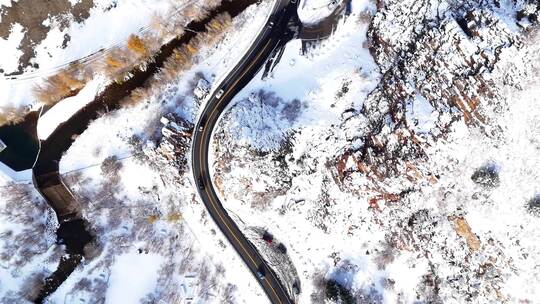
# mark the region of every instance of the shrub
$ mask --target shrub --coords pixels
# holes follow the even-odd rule
[[[132,67],[130,58],[131,57],[129,50],[118,47],[111,50],[109,54],[105,59],[101,67],[101,71],[110,78],[115,79],[120,79],[124,78],[126,74],[130,71]]]
[[[350,290],[341,285],[340,283],[332,279],[326,281],[325,292],[326,298],[331,300],[337,303],[344,304],[355,304],[356,302]]]
[[[37,85],[33,88],[33,94],[40,102],[46,105],[53,105],[61,100],[74,94],[78,91],[83,88],[87,81],[85,73],[81,73],[80,67],[77,64],[61,71],[57,74],[49,77],[41,84]]]
[[[119,172],[122,168],[123,166],[119,159],[115,156],[111,156],[111,157],[106,158],[101,165],[101,170],[104,176],[113,183],[116,184],[120,181],[120,177]]]
[[[215,8],[221,4],[222,0],[205,0],[207,1],[203,1],[203,6],[207,9],[211,9]]]
[[[175,36],[181,36],[184,32],[184,26],[189,20],[182,14],[175,14],[171,16],[153,15],[152,20],[151,26],[154,31],[159,37],[166,38],[170,35]]]
[[[127,48],[133,52],[140,55],[140,56],[144,56],[148,54],[148,51],[146,46],[142,39],[138,36],[132,34],[128,39]]]
[[[199,21],[204,19],[208,17],[209,13],[207,9],[200,6],[196,3],[194,3],[188,5],[184,8],[182,14],[190,20]]]
[[[23,121],[24,121],[25,117],[28,113],[28,108],[24,107],[5,107],[1,110],[0,115],[0,126],[4,125],[17,124]]]
[[[228,13],[224,13],[217,16],[209,22],[208,23],[205,28],[206,28],[207,33],[217,34],[222,32],[228,28],[231,25],[232,21],[231,17]]]
[[[528,201],[528,209],[534,214],[540,215],[540,194],[536,194],[535,196]]]
[[[235,294],[238,286],[228,283],[224,290],[223,290],[221,298],[221,303],[231,304],[236,303],[236,299]]]
[[[21,291],[21,298],[25,299],[28,301],[33,301],[37,298],[45,284],[45,273],[35,273],[26,278],[21,286],[26,286]]]
[[[114,69],[119,69],[124,67],[125,65],[126,64],[119,59],[121,58],[116,58],[112,55],[110,55],[106,58],[105,62],[108,66]]]
[[[471,180],[476,183],[485,187],[496,187],[500,184],[499,171],[498,165],[492,162],[489,162],[475,171],[471,177]]]
[[[174,212],[167,215],[167,221],[172,222],[179,222],[182,218],[182,217],[181,213],[175,212]]]
[[[325,294],[324,296],[325,286],[325,274],[326,270],[320,269],[316,269],[312,276],[313,288],[313,292],[310,296],[312,304],[313,303],[324,303],[325,299],[324,300]]]

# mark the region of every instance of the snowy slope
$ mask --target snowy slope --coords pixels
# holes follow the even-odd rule
[[[475,3],[391,1],[384,6],[354,3],[353,12],[329,39],[302,57],[299,42],[291,41],[271,78],[260,81],[260,76],[241,92],[222,120],[214,141],[214,178],[226,205],[242,221],[246,233],[253,227],[262,227],[284,242],[302,281],[301,303],[320,303],[326,298],[375,303],[441,302],[445,303],[519,301],[535,303],[540,297],[534,288],[539,276],[538,234],[538,145],[537,68],[538,41],[533,30],[521,28],[527,16],[516,25],[515,12],[524,9],[526,13],[537,14],[525,4],[475,7]],[[459,25],[463,15],[468,25]],[[370,24],[369,14],[376,15]]]
[[[299,17],[303,24],[315,24],[323,20],[331,14],[340,3],[347,0],[300,0],[298,12]]]
[[[0,77],[0,106],[15,106],[34,105],[36,102],[31,90],[33,86],[40,83],[44,77],[51,76],[62,67],[71,62],[118,45],[124,45],[130,34],[146,31],[150,28],[157,15],[169,15],[177,12],[175,6],[180,6],[185,2],[172,2],[168,0],[150,1],[145,0],[124,1],[99,0],[88,10],[89,17],[81,23],[77,22],[73,16],[51,15],[42,23],[49,29],[44,39],[33,48],[35,53],[30,62],[39,68],[29,66],[24,68],[24,75],[11,77]],[[0,43],[3,55],[0,59],[0,68],[7,74],[17,71],[19,57],[23,54],[19,49],[24,33],[29,30],[15,22],[11,28],[11,33],[7,39],[0,38]],[[69,37],[69,41],[65,42],[65,37]],[[64,26],[67,20],[69,26]]]

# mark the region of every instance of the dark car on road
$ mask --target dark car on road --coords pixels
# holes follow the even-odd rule
[[[260,265],[256,273],[256,274],[258,278],[258,279],[262,280],[266,279],[265,278],[266,273],[264,268],[263,265]]]
[[[297,281],[295,281],[292,286],[293,290],[294,293],[298,295],[298,293],[299,295],[301,291],[300,288],[300,283]]]
[[[197,185],[200,190],[204,190],[205,188],[204,180],[203,180],[202,176],[198,178],[197,181]]]

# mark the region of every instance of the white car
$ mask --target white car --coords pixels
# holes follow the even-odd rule
[[[224,91],[225,90],[221,89],[216,93],[216,96],[214,96],[218,99],[221,98],[224,93]]]

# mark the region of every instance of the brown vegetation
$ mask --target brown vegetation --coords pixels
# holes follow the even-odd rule
[[[167,215],[167,221],[172,222],[178,222],[182,220],[182,214],[178,212],[174,212]]]
[[[480,249],[481,245],[479,238],[472,232],[471,228],[464,217],[449,217],[449,220],[454,223],[454,228],[457,234],[463,238],[464,238],[470,250],[473,251]]]
[[[114,47],[106,51],[106,56],[90,65],[75,64],[44,80],[42,84],[36,85],[33,90],[35,96],[42,104],[53,105],[65,98],[76,94],[93,77],[94,71],[101,72],[114,81],[122,81],[131,76],[130,71],[138,67],[143,69],[148,62],[161,46],[173,37],[184,34],[184,26],[190,20],[199,21],[207,17],[212,9],[220,4],[222,0],[209,0],[202,3],[195,3],[185,6],[173,4],[173,12],[181,12],[168,16],[154,16],[152,23],[151,31],[142,32],[138,35],[131,35],[128,39],[126,45],[122,47]],[[0,125],[8,123],[18,122],[19,112],[9,118],[5,110],[0,115]],[[218,21],[213,20],[214,24],[209,32],[215,32]],[[192,44],[187,51],[195,52],[199,49]]]
[[[113,80],[118,81],[125,78],[130,70],[132,70],[135,57],[131,55],[131,51],[120,47],[111,50],[110,53],[102,64],[100,68],[101,72],[106,75]]]
[[[130,35],[129,40],[128,38],[127,48],[132,51],[136,53],[141,55],[145,55],[148,53],[148,49],[143,41],[139,36],[135,35]]]
[[[47,78],[42,84],[36,85],[33,89],[34,94],[40,102],[46,105],[53,105],[59,101],[67,97],[72,96],[82,89],[90,77],[89,73],[86,73],[84,69],[77,65],[73,65],[68,68],[61,71],[57,74]]]
[[[206,26],[206,32],[198,34],[191,39],[189,43],[174,50],[172,55],[165,61],[161,70],[153,79],[149,81],[145,87],[134,90],[129,97],[122,100],[122,104],[128,106],[132,106],[149,99],[162,89],[163,87],[176,80],[180,74],[190,69],[196,61],[196,55],[202,47],[215,43],[230,26],[232,24],[232,20],[229,14],[225,13],[214,17]]]
[[[29,111],[28,108],[22,107],[4,107],[0,108],[0,126],[13,124],[17,124],[23,121],[26,115]]]

